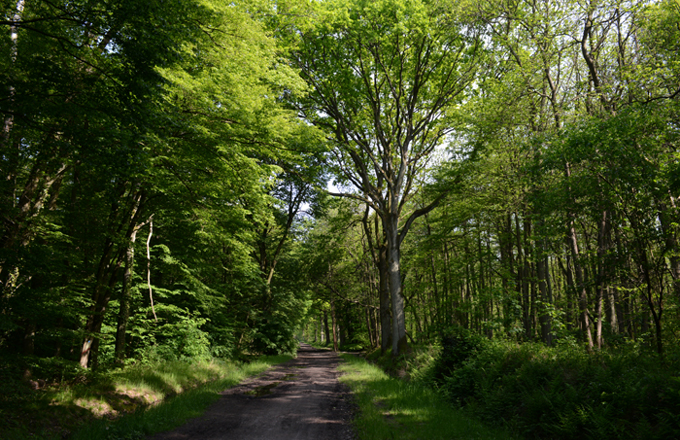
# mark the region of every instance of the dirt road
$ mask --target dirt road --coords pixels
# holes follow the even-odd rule
[[[220,400],[210,407],[204,416],[192,420],[178,429],[153,436],[150,440],[261,440],[313,440],[349,440],[355,438],[350,423],[352,412],[349,391],[345,385],[339,383],[336,368],[340,361],[337,355],[329,351],[317,350],[306,344],[302,344],[296,359],[280,365],[261,376],[250,380],[239,386],[223,392]]]

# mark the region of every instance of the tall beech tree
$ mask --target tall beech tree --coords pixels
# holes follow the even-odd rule
[[[392,348],[395,356],[407,347],[400,261],[400,246],[413,221],[435,208],[442,195],[416,211],[408,203],[419,189],[418,183],[435,150],[453,132],[455,107],[463,98],[477,71],[481,42],[473,26],[459,20],[460,4],[415,0],[392,0],[370,1],[357,0],[349,2],[329,1],[318,5],[319,20],[312,27],[301,30],[299,49],[293,55],[294,62],[312,88],[308,99],[300,102],[300,110],[306,119],[327,131],[333,145],[332,158],[340,183],[352,185],[355,190],[334,194],[363,201],[380,217],[386,245],[387,262],[392,314]]]

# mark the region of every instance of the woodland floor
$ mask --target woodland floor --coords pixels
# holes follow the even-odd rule
[[[355,438],[351,423],[354,410],[349,389],[338,381],[337,366],[341,361],[336,353],[316,349],[306,344],[301,344],[297,358],[278,366],[258,377],[246,381],[237,387],[225,390],[220,398],[203,416],[193,419],[178,429],[153,436],[150,440],[217,440],[221,439],[240,440],[264,439],[269,440],[309,439],[348,440]]]

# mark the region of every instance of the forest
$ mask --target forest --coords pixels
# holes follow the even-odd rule
[[[107,371],[145,363],[291,353],[301,338],[341,350],[363,349],[394,361],[428,355],[433,361],[412,373],[462,408],[491,423],[499,420],[526,438],[575,438],[576,432],[608,438],[671,438],[680,433],[680,18],[679,0],[248,0],[229,2],[214,0],[3,0],[0,22],[0,346],[0,375],[55,380],[87,371]]]

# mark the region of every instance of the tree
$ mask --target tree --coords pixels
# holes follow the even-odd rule
[[[409,202],[419,188],[420,181],[436,148],[446,141],[454,126],[455,107],[463,98],[474,78],[481,49],[480,40],[473,25],[460,22],[456,6],[446,3],[393,0],[371,1],[357,0],[348,3],[333,1],[320,4],[317,12],[323,19],[310,29],[301,29],[299,48],[293,55],[294,63],[312,88],[308,99],[299,101],[299,108],[305,119],[328,131],[333,146],[332,159],[340,182],[352,185],[356,191],[346,191],[335,195],[358,199],[367,204],[380,218],[385,239],[392,312],[392,355],[398,354],[407,347],[400,262],[400,246],[414,220],[435,208],[443,196],[439,196],[422,208],[409,212]]]
[[[77,260],[87,260],[90,246],[77,257],[60,247],[78,234],[74,226],[88,221],[66,224],[69,212],[80,198],[99,201],[89,205],[110,208],[78,215],[104,227],[93,231],[108,240],[102,253],[95,287],[91,287],[94,314],[107,295],[100,292],[116,280],[118,247],[113,246],[130,228],[120,219],[135,210],[141,196],[139,175],[148,163],[143,141],[154,135],[154,121],[160,117],[158,102],[165,82],[158,70],[176,64],[181,45],[201,33],[187,24],[205,11],[194,1],[155,2],[127,2],[107,7],[87,1],[27,2],[3,2],[3,16],[12,18],[1,23],[11,29],[0,40],[3,53],[2,62],[3,91],[0,107],[5,123],[0,142],[0,166],[4,177],[0,185],[0,204],[3,214],[0,236],[0,300],[5,330],[18,324],[25,327],[26,339],[31,346],[35,330],[31,314],[23,317],[12,316],[8,302],[27,302],[36,289],[27,286],[27,281],[49,290],[71,283]],[[49,301],[39,301],[40,306],[48,306]],[[184,20],[169,20],[179,15]]]
[[[253,220],[274,220],[281,194],[268,194],[282,169],[305,165],[295,144],[312,140],[310,127],[281,105],[280,96],[299,91],[305,84],[280,60],[280,46],[251,14],[248,3],[228,4],[207,0],[151,1],[110,4],[76,1],[3,3],[3,32],[0,42],[3,85],[0,107],[5,124],[0,137],[0,166],[5,177],[0,182],[0,331],[0,345],[34,353],[34,340],[40,340],[39,355],[61,353],[61,341],[67,341],[82,366],[95,366],[98,353],[103,361],[113,360],[112,328],[117,326],[115,354],[119,361],[127,354],[139,355],[146,348],[174,343],[171,335],[188,334],[187,321],[201,332],[211,330],[212,344],[225,354],[243,310],[254,296],[259,298],[262,276],[252,259],[257,241]],[[147,255],[146,243],[153,216],[153,234]],[[57,350],[47,347],[58,338]],[[155,310],[150,307],[152,296],[157,300]],[[117,317],[109,310],[118,305]]]
[[[329,312],[331,324],[327,333],[336,351],[340,345],[355,343],[376,346],[379,322],[374,313],[382,293],[376,279],[376,269],[373,254],[369,247],[366,231],[362,224],[364,219],[360,203],[354,200],[344,199],[335,199],[325,215],[318,217],[311,224],[313,228],[304,239],[304,251],[306,263],[302,268],[310,290],[314,291],[324,312]]]

